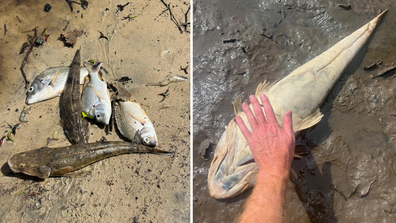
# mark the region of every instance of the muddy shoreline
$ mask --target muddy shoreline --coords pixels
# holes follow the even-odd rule
[[[215,147],[228,122],[234,117],[232,103],[237,96],[241,96],[243,101],[247,101],[248,96],[254,92],[258,84],[265,80],[271,82],[283,77],[374,18],[379,12],[388,8],[391,10],[376,30],[370,41],[358,55],[335,85],[320,110],[325,116],[319,124],[301,133],[297,138],[296,149],[309,152],[302,160],[293,160],[291,177],[287,187],[285,209],[285,222],[374,222],[379,220],[390,223],[394,217],[396,198],[393,194],[396,170],[395,162],[394,131],[396,120],[394,116],[395,99],[394,94],[395,85],[394,71],[385,76],[372,79],[370,75],[376,75],[381,69],[366,71],[362,68],[379,60],[383,60],[383,69],[396,61],[396,44],[395,20],[390,1],[373,4],[368,1],[352,5],[352,9],[347,10],[337,5],[348,3],[333,1],[279,1],[275,2],[253,1],[241,2],[233,1],[226,6],[224,1],[211,2],[203,0],[194,2],[194,34],[193,39],[194,73],[193,182],[193,211],[194,222],[232,222],[237,219],[250,192],[245,193],[232,199],[216,200],[210,197],[207,190],[207,174]],[[348,195],[359,185],[364,185],[377,178],[367,196],[361,198],[356,193],[346,200],[337,190]],[[200,143],[208,139],[212,142],[204,158],[197,151]],[[234,38],[234,42],[223,42]]]

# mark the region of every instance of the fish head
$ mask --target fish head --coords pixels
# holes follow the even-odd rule
[[[95,120],[100,123],[106,125],[108,125],[110,121],[111,113],[111,107],[107,106],[103,104],[100,104],[95,107]]]
[[[42,164],[46,164],[45,160],[48,156],[42,156],[37,152],[41,150],[51,149],[47,147],[44,147],[38,150],[33,150],[21,153],[15,154],[10,156],[7,163],[8,163],[10,170],[14,173],[21,173],[32,176],[36,176],[40,178],[47,178],[50,176],[51,172],[51,168]]]
[[[46,84],[45,84],[43,80],[35,80],[30,86],[27,91],[26,105],[27,104],[31,104],[39,102],[44,100],[49,99],[46,95],[47,93],[47,87],[50,87]]]
[[[234,119],[233,119],[226,128],[226,130],[223,134],[215,150],[215,154],[210,167],[208,175],[208,189],[211,196],[217,199],[224,199],[234,197],[254,186],[258,172],[258,168],[254,160],[249,147]],[[250,128],[247,122],[246,115],[242,114],[237,114],[247,123],[247,127]]]
[[[149,123],[145,123],[143,128],[138,131],[136,135],[138,139],[143,145],[150,146],[157,146],[158,143],[156,133],[153,126],[151,122],[147,122]]]

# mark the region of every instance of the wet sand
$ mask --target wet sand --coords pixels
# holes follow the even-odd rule
[[[374,18],[381,10],[390,9],[370,40],[338,81],[320,109],[325,116],[318,125],[303,132],[297,137],[296,149],[308,152],[302,159],[293,161],[292,165],[293,173],[287,186],[285,209],[285,222],[394,222],[396,209],[395,182],[396,168],[395,129],[396,125],[395,112],[395,71],[374,79],[369,78],[396,62],[396,48],[395,15],[392,9],[393,1],[385,1],[374,3],[367,1],[352,4],[352,10],[342,9],[338,4],[349,4],[345,1],[251,1],[239,2],[198,0],[194,2],[194,34],[193,38],[194,69],[193,186],[193,212],[194,222],[234,222],[243,210],[243,206],[251,191],[231,199],[219,200],[210,197],[207,190],[207,175],[216,145],[227,124],[234,116],[232,102],[237,96],[241,96],[243,101],[248,101],[248,96],[254,93],[258,84],[265,80],[272,82],[285,76],[303,64],[321,53]],[[369,194],[361,198],[359,192],[348,197],[359,184],[358,190],[375,179]],[[212,142],[204,158],[197,151],[200,143],[208,139]],[[381,67],[368,71],[362,69],[369,65],[382,59]],[[223,40],[236,40],[227,44]]]
[[[25,118],[28,122],[22,123],[12,141],[5,141],[0,150],[1,171],[0,176],[0,221],[8,222],[189,222],[190,216],[190,81],[169,84],[170,95],[160,104],[162,97],[157,95],[166,91],[169,87],[146,87],[146,83],[159,82],[170,73],[188,77],[179,67],[189,65],[190,53],[190,34],[186,32],[180,33],[169,17],[169,12],[161,13],[166,9],[161,1],[133,1],[120,12],[116,13],[118,4],[124,5],[128,1],[90,1],[87,9],[83,10],[80,5],[74,4],[72,13],[66,1],[28,1],[6,0],[0,5],[0,71],[0,92],[1,104],[0,130],[5,134],[11,130],[8,125],[12,126],[18,123],[19,116],[24,107],[30,111]],[[122,155],[97,162],[84,169],[92,172],[84,177],[75,178],[57,177],[42,180],[21,174],[13,174],[6,163],[9,155],[46,146],[47,140],[57,131],[56,137],[60,140],[50,142],[49,147],[60,147],[70,144],[64,134],[59,122],[59,98],[31,105],[25,105],[26,92],[22,75],[19,69],[25,54],[19,54],[22,44],[27,41],[27,34],[33,35],[33,32],[23,33],[37,26],[39,35],[45,27],[52,34],[44,45],[33,49],[24,68],[29,81],[45,69],[62,65],[69,66],[77,49],[81,48],[81,62],[91,59],[102,62],[109,73],[104,79],[111,81],[123,76],[132,78],[125,85],[141,105],[154,124],[159,143],[158,149],[175,152],[173,156],[141,154]],[[67,47],[58,39],[62,31],[67,24],[69,29],[85,30],[86,34],[79,37],[74,48]],[[108,141],[121,141],[120,136],[114,131],[106,135],[104,127],[91,122],[90,127],[91,137],[89,142],[95,142],[105,136]],[[184,15],[187,11],[190,3],[185,1],[173,0],[165,3],[171,3],[172,11],[177,20],[184,22]],[[131,21],[121,19],[129,14],[139,16]],[[43,10],[46,3],[52,4],[52,8],[48,13]],[[109,37],[109,41],[100,38],[99,30]],[[8,31],[4,36],[4,23]]]

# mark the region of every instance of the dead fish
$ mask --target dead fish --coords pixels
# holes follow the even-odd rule
[[[146,113],[139,104],[125,88],[115,82],[112,86],[117,89],[117,97],[114,108],[115,112],[116,125],[121,134],[129,140],[149,146],[156,146],[158,143],[156,133],[153,125]]]
[[[70,67],[54,67],[46,70],[40,73],[34,80],[28,89],[27,93],[26,104],[31,104],[51,99],[59,96],[63,93],[66,80],[67,76],[69,73]],[[84,77],[88,75],[88,70],[85,68],[80,68],[80,76],[81,84],[83,84]]]
[[[160,150],[153,148],[128,142],[118,141],[120,142],[100,142],[85,144],[80,144],[57,148],[44,147],[37,149],[12,155],[8,158],[8,164],[12,172],[17,173],[21,173],[32,176],[36,176],[43,179],[53,176],[66,176],[70,173],[85,167],[95,162],[114,156],[122,154],[141,153],[150,153],[154,154],[161,153],[171,153],[166,151]]]
[[[84,83],[84,88],[82,96],[82,107],[85,114],[94,119],[98,122],[103,124],[108,125],[110,120],[111,114],[111,106],[110,95],[107,89],[107,85],[104,79],[100,79],[98,74],[102,63],[98,63],[97,65],[92,66],[88,63],[84,63],[84,66],[88,69],[89,73],[89,81]]]
[[[386,10],[370,22],[339,42],[335,45],[320,55],[303,65],[281,80],[275,83],[270,84],[266,82],[259,84],[255,94],[261,104],[260,95],[266,94],[270,101],[279,123],[282,127],[282,118],[287,111],[293,111],[293,127],[295,134],[302,130],[306,129],[317,124],[323,116],[319,109],[329,92],[345,69],[367,41],[380,21]],[[246,140],[239,129],[234,118],[228,125],[219,142],[215,150],[215,154],[209,170],[208,179],[208,189],[211,196],[218,199],[223,199],[235,196],[254,186],[258,172],[258,168],[254,160]],[[246,125],[250,128],[247,118],[241,107],[241,99],[238,97],[234,102],[234,108],[235,114],[241,117],[244,121]]]
[[[188,79],[189,78],[173,74],[170,74],[166,76],[161,82],[157,83],[149,83],[145,85],[148,86],[166,86],[170,84],[171,83],[176,83],[184,81],[187,81]]]
[[[60,110],[61,124],[67,137],[72,144],[88,143],[89,139],[89,128],[87,120],[81,118],[82,110],[80,88],[80,50],[77,50],[69,71],[66,81],[64,92],[61,96],[60,101]]]

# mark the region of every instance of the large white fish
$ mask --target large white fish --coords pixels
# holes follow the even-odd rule
[[[98,122],[103,124],[108,125],[110,120],[111,114],[111,104],[110,95],[107,89],[107,85],[104,79],[99,78],[99,72],[102,63],[97,63],[99,64],[93,66],[88,63],[84,62],[84,66],[88,69],[89,73],[88,78],[89,76],[89,81],[84,83],[84,87],[82,95],[82,100],[81,98],[83,111],[87,115],[92,118]]]
[[[30,86],[27,92],[26,104],[31,104],[51,99],[55,97],[59,97],[63,92],[67,77],[69,73],[70,67],[54,67],[45,70],[38,75],[34,80]],[[85,68],[81,68],[80,73],[80,84],[83,84],[84,77],[88,75],[88,70]]]
[[[281,80],[273,84],[263,83],[259,84],[255,95],[261,104],[260,95],[265,93],[270,100],[279,123],[282,127],[282,118],[287,111],[293,111],[293,127],[295,134],[316,124],[320,121],[323,116],[319,110],[319,108],[334,85],[345,69],[369,38],[387,10],[386,10],[370,22],[351,34],[323,53],[300,67]],[[258,168],[254,160],[246,140],[243,136],[236,123],[233,119],[226,128],[215,150],[215,154],[209,170],[208,179],[208,189],[211,196],[220,199],[230,198],[237,195],[254,186],[258,172]],[[241,99],[238,97],[234,102],[234,108],[236,115],[240,116],[248,127],[250,129],[246,116],[241,107]]]

